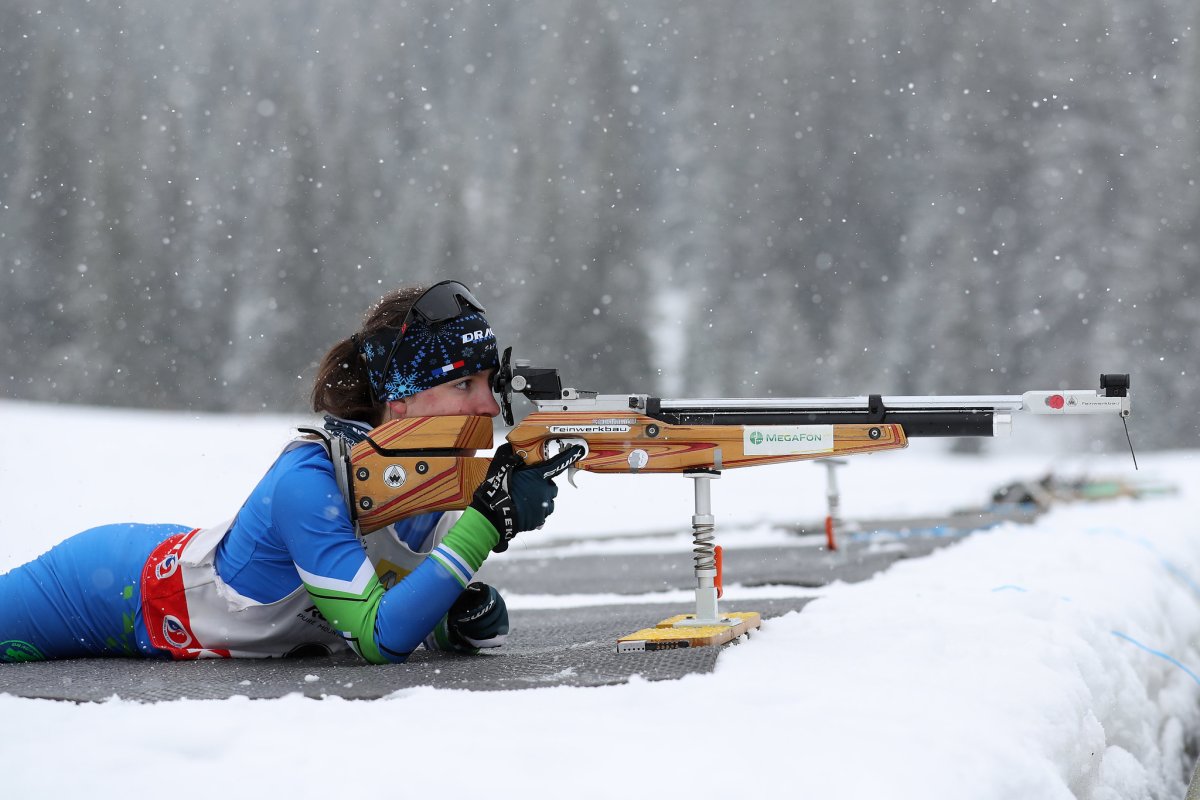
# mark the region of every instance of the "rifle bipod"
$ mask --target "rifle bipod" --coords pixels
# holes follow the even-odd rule
[[[715,518],[711,509],[711,481],[721,476],[717,470],[689,470],[683,474],[694,482],[695,510],[692,521],[694,571],[697,583],[695,591],[696,610],[694,614],[681,614],[659,622],[655,627],[643,629],[618,640],[618,653],[641,652],[725,644],[761,626],[761,615],[756,612],[734,612],[722,615],[718,611],[718,600],[721,595],[721,565],[720,548],[714,545]]]
[[[717,567],[714,540],[715,519],[711,512],[711,496],[710,481],[720,477],[720,472],[700,470],[685,473],[685,477],[694,481],[695,513],[692,517],[694,571],[697,583],[695,591],[696,611],[695,615],[676,623],[676,627],[694,627],[710,625],[733,625],[738,621],[720,617],[717,611],[719,592],[720,573]]]

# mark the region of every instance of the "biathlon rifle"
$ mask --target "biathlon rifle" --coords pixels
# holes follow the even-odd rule
[[[726,469],[851,455],[904,448],[912,437],[989,437],[1008,434],[1015,413],[1055,416],[1114,414],[1124,420],[1130,413],[1129,374],[1101,374],[1099,390],[1041,390],[1010,396],[868,396],[828,398],[764,398],[663,399],[642,394],[605,394],[563,387],[557,369],[530,367],[527,361],[511,361],[511,347],[505,353],[493,383],[506,425],[512,426],[506,438],[527,463],[542,462],[573,443],[586,450],[574,468],[597,473],[654,473],[717,474]],[[490,462],[474,452],[493,448],[492,420],[488,417],[448,416],[396,419],[373,429],[366,440],[345,451],[332,439],[334,462],[361,533],[371,532],[407,516],[434,511],[465,509],[486,473]],[[524,395],[536,409],[514,425],[512,394]]]

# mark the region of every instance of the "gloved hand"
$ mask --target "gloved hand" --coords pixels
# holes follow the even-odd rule
[[[503,644],[509,630],[508,615],[505,602],[497,590],[485,583],[475,582],[467,586],[447,612],[447,626],[450,640],[459,649],[499,647]]]
[[[500,534],[500,540],[494,548],[494,552],[504,552],[508,547],[508,542],[519,532],[531,530],[541,526],[553,511],[553,502],[558,490],[552,479],[583,457],[585,451],[579,444],[568,447],[552,459],[533,465],[527,465],[512,449],[511,444],[506,442],[498,448],[484,481],[475,492],[470,506],[484,515]]]

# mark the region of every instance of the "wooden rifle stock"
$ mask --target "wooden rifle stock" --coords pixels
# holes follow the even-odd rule
[[[491,459],[473,456],[475,450],[491,450],[493,443],[492,418],[477,416],[442,416],[393,420],[373,429],[368,438],[351,449],[348,459],[352,490],[351,494],[352,512],[362,533],[368,533],[407,517],[428,512],[465,509],[486,474]]]
[[[532,413],[506,436],[516,452],[529,464],[544,461],[560,443],[584,442],[588,454],[574,466],[595,473],[664,473],[735,468],[903,448],[908,443],[899,424],[810,426],[820,431],[791,433],[789,442],[753,441],[743,425],[671,425],[637,413],[624,416],[619,423],[596,424],[594,412],[567,412]],[[354,514],[362,532],[369,533],[408,516],[437,511],[465,509],[485,477],[491,460],[471,455],[468,451],[492,449],[492,421],[489,417],[447,416],[394,420],[373,429],[367,440],[352,447],[349,458]],[[796,451],[783,453],[753,451],[782,447]]]
[[[896,424],[873,424],[758,426],[735,424],[674,425],[641,414],[611,415],[597,423],[595,411],[540,411],[526,417],[506,437],[527,463],[537,463],[553,455],[549,442],[582,443],[588,452],[574,467],[595,473],[681,473],[694,470],[712,471],[896,449],[908,446],[903,428]]]

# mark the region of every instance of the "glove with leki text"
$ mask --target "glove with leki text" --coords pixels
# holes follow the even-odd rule
[[[505,642],[509,629],[509,620],[505,602],[497,590],[486,583],[474,582],[467,586],[448,611],[446,619],[449,637],[454,648],[466,650],[499,647]]]
[[[585,455],[584,447],[572,444],[550,460],[527,466],[523,459],[514,453],[510,444],[506,442],[498,448],[484,481],[475,492],[470,506],[485,516],[501,536],[493,551],[504,552],[510,540],[518,533],[540,527],[553,510],[558,489],[552,480]]]

